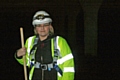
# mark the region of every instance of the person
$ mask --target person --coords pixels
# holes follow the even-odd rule
[[[49,14],[45,11],[37,11],[33,17],[32,26],[33,24],[35,35],[31,36],[26,40],[25,47],[18,49],[15,54],[15,58],[19,63],[23,65],[23,56],[27,57],[26,58],[26,67],[27,65],[30,70],[29,71],[29,80],[74,80],[75,69],[74,64],[74,58],[71,50],[66,40],[62,37],[54,34],[54,30],[52,24],[52,19]]]

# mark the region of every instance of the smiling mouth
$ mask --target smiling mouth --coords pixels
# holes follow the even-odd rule
[[[42,32],[46,32],[44,31],[39,31]]]

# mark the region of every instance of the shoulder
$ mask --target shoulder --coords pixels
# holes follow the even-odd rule
[[[26,40],[26,42],[33,42],[35,40],[36,36],[35,35],[28,37]]]
[[[26,41],[25,46],[29,46],[33,44],[36,37],[35,35],[33,36],[31,36],[26,39]]]
[[[52,35],[52,39],[56,39],[54,40],[58,42],[57,43],[67,42],[66,41],[66,40],[63,36],[59,35]]]
[[[60,35],[56,35],[56,37],[60,39],[64,39],[65,41],[65,38],[64,37]]]
[[[27,40],[36,38],[36,36],[34,35],[29,37],[28,36]]]
[[[66,40],[63,36],[57,35],[56,38],[57,41],[61,43],[62,42],[66,42]]]
[[[56,38],[64,39],[64,37],[60,35],[56,34],[54,34],[53,37]]]

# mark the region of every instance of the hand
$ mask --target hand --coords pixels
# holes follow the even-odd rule
[[[26,48],[24,47],[17,50],[17,57],[20,57],[25,55],[26,53]]]

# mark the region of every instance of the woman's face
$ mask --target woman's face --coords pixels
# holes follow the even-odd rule
[[[39,34],[40,37],[45,37],[49,35],[49,32],[51,24],[50,23],[46,23],[44,24],[40,24],[35,26],[35,30],[37,34]]]

